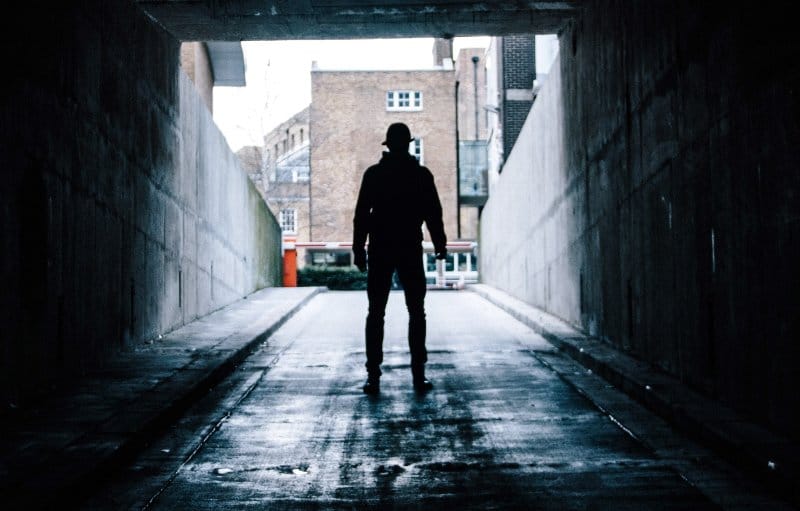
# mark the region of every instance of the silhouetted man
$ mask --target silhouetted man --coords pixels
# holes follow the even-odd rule
[[[424,303],[426,284],[422,255],[422,223],[426,223],[438,259],[446,258],[446,237],[443,226],[441,205],[431,172],[408,153],[409,144],[413,139],[407,126],[402,123],[394,123],[388,127],[384,143],[390,151],[383,153],[381,160],[364,172],[355,211],[353,247],[355,265],[362,271],[367,270],[367,256],[365,244],[369,236],[369,248],[367,287],[369,306],[365,330],[367,380],[363,387],[364,393],[378,394],[383,356],[384,314],[395,269],[405,294],[405,300],[409,315],[408,337],[414,388],[421,393],[433,388],[424,371],[427,355],[425,344],[426,326]]]

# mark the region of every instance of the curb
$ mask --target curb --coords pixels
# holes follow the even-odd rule
[[[155,438],[161,434],[183,414],[188,408],[229,375],[266,340],[318,294],[327,290],[323,287],[316,287],[306,296],[266,327],[260,329],[248,340],[237,348],[230,350],[220,349],[223,355],[204,368],[183,368],[174,376],[162,383],[167,390],[151,396],[141,396],[129,408],[128,416],[120,418],[115,416],[80,438],[80,444],[89,445],[101,443],[120,422],[128,428],[122,428],[132,432],[114,445],[111,450],[99,453],[94,459],[96,463],[90,467],[76,467],[71,479],[57,482],[47,493],[33,488],[28,491],[24,490],[7,503],[20,505],[26,509],[77,507],[114,471],[128,464]],[[147,400],[160,404],[147,410]],[[169,388],[175,389],[175,394],[169,395]],[[214,352],[213,348],[208,350],[209,355]]]
[[[499,290],[483,284],[466,286],[467,288],[503,310],[533,330],[554,346],[675,427],[689,437],[708,446],[728,461],[795,505],[800,505],[795,483],[800,479],[796,463],[800,452],[797,445],[775,433],[751,422],[725,406],[693,391],[673,377],[654,369],[647,364],[619,351],[597,338],[585,335],[562,321]]]

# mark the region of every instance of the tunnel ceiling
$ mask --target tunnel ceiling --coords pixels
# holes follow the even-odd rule
[[[283,0],[275,1],[253,0],[133,0],[149,15],[180,41],[222,41],[300,39],[340,39],[406,37],[436,37],[482,35],[504,35],[516,33],[556,33],[575,13],[579,1],[464,1],[442,0],[438,1],[400,0],[385,2],[370,0]]]

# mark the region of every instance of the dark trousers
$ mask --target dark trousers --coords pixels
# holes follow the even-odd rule
[[[367,292],[369,305],[365,331],[367,360],[365,366],[370,377],[377,377],[381,375],[380,365],[383,360],[384,317],[394,271],[396,270],[405,295],[405,301],[409,315],[408,336],[412,371],[415,375],[422,374],[427,358],[425,343],[426,333],[426,321],[424,307],[424,300],[426,292],[426,286],[421,247],[410,249],[378,250],[370,248],[368,263]]]

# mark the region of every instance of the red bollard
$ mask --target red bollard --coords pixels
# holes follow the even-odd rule
[[[283,259],[283,287],[297,287],[297,254],[295,248],[288,248],[284,250]]]

